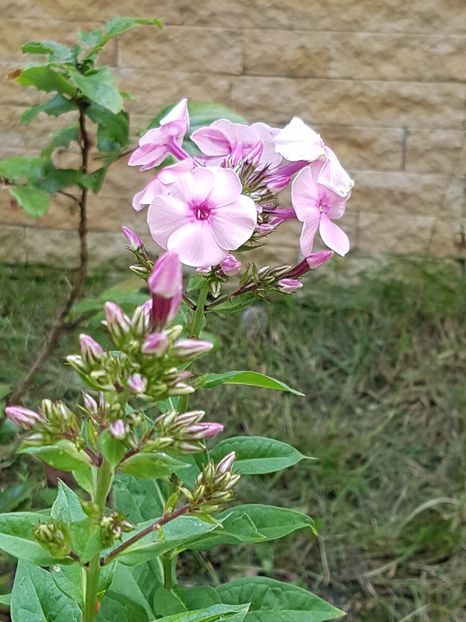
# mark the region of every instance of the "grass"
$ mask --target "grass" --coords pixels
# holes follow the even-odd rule
[[[236,387],[214,389],[196,396],[192,403],[205,407],[211,419],[224,421],[228,434],[262,434],[285,440],[318,460],[309,461],[278,475],[247,479],[239,492],[243,500],[289,506],[311,514],[319,526],[319,538],[296,534],[274,545],[218,549],[201,558],[188,553],[183,558],[182,569],[219,580],[247,574],[263,574],[299,582],[348,611],[347,622],[463,622],[466,618],[466,496],[465,491],[466,333],[465,329],[466,295],[464,280],[456,264],[406,260],[368,268],[356,276],[324,269],[308,282],[303,297],[282,299],[273,305],[258,305],[240,317],[212,318],[211,331],[221,336],[222,346],[201,365],[208,370],[253,369],[271,374],[306,393],[306,398]],[[38,343],[43,329],[64,288],[58,271],[17,267],[3,267],[0,272],[0,356],[2,360],[0,383],[15,382]],[[69,334],[28,395],[31,406],[43,395],[74,397],[79,389],[78,380],[59,362],[63,353],[76,350],[76,334]],[[0,481],[27,482],[31,462],[20,461],[0,474]],[[88,292],[96,294],[123,275],[109,276],[95,275],[88,283]],[[36,482],[32,499],[49,493]]]

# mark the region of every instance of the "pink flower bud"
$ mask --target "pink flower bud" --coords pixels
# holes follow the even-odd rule
[[[200,423],[190,425],[185,431],[191,440],[201,440],[216,436],[223,431],[224,427],[221,423],[200,422]]]
[[[147,379],[141,375],[136,373],[129,377],[127,383],[129,388],[135,393],[139,394],[144,393],[147,387]]]
[[[139,235],[129,228],[123,225],[122,231],[126,239],[128,244],[128,248],[133,251],[136,251],[142,247],[143,247],[143,242]]]
[[[333,257],[334,253],[333,251],[318,251],[309,255],[303,260],[293,268],[290,270],[287,276],[291,278],[301,277],[312,269],[315,269],[320,267],[329,261]]]
[[[216,471],[219,476],[231,470],[233,464],[236,458],[236,453],[233,451],[225,456],[216,466]]]
[[[237,275],[240,271],[241,267],[241,262],[235,258],[233,254],[228,254],[225,258],[220,265],[222,272],[227,276],[233,276]]]
[[[133,331],[136,335],[141,336],[145,334],[149,330],[150,324],[150,318],[152,302],[150,300],[143,305],[136,308],[131,319],[131,323]]]
[[[160,257],[154,265],[152,272],[148,280],[149,289],[152,295],[152,328],[159,329],[164,327],[166,323],[174,318],[178,311],[182,295],[182,265],[176,253],[169,251]]]
[[[206,267],[200,267],[196,268],[196,272],[201,275],[206,276],[210,274],[212,269],[211,265]]]
[[[127,429],[122,419],[118,419],[111,424],[109,428],[109,432],[115,439],[122,440],[126,437],[127,433]]]
[[[184,360],[201,355],[209,351],[213,348],[213,344],[210,342],[193,338],[188,339],[182,339],[176,342],[171,353],[179,359]]]
[[[82,358],[86,363],[90,364],[94,364],[98,362],[102,356],[104,351],[101,345],[88,335],[81,333],[79,337]]]
[[[279,290],[283,293],[289,294],[294,292],[303,287],[303,285],[298,279],[290,278],[283,278],[278,281],[278,286]]]
[[[143,354],[152,355],[156,357],[162,356],[166,352],[168,345],[168,341],[166,335],[162,332],[155,332],[148,335],[143,342],[141,350]]]
[[[43,422],[43,419],[40,414],[36,412],[26,408],[19,406],[9,406],[5,408],[5,415],[11,420],[18,425],[20,425],[26,428],[33,427],[35,424]]]
[[[191,425],[200,421],[205,415],[205,411],[199,410],[195,410],[197,411],[192,411],[186,412],[176,417],[176,426],[180,425],[184,426],[187,425]]]
[[[106,302],[104,308],[105,315],[109,331],[114,339],[119,340],[127,334],[131,329],[131,324],[129,319],[119,306],[112,302]]]

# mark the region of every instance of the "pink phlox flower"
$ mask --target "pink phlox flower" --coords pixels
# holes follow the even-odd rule
[[[148,130],[139,140],[139,146],[131,155],[128,164],[132,166],[140,166],[143,171],[154,167],[162,163],[168,155],[172,154],[178,157],[185,157],[184,153],[181,147],[185,136],[189,128],[189,116],[186,97],[184,98],[164,117],[161,119],[159,127]]]
[[[176,252],[182,263],[195,267],[203,267],[217,265],[228,255],[230,250],[237,249],[251,237],[257,222],[256,208],[252,199],[241,194],[242,186],[239,177],[233,170],[216,167],[210,168],[196,168],[192,172],[178,175],[176,181],[170,189],[170,193],[157,196],[149,208],[147,218],[151,234],[155,242],[164,248]]]
[[[345,211],[347,198],[343,198],[319,182],[320,166],[311,165],[299,172],[292,184],[291,192],[292,204],[295,210],[297,217],[303,224],[300,240],[301,253],[305,256],[311,255],[315,236],[318,230],[324,243],[331,249],[341,255],[345,255],[349,251],[350,244],[347,235],[332,221],[341,218]]]
[[[256,166],[277,166],[281,160],[281,156],[275,152],[274,137],[278,131],[261,122],[250,125],[235,123],[225,119],[220,119],[209,126],[195,130],[191,135],[191,139],[212,164],[219,164],[227,158],[232,160],[235,165],[245,160],[250,161]]]
[[[325,148],[326,156],[321,168],[318,179],[319,183],[331,190],[341,197],[349,199],[354,182],[339,161],[336,155],[327,145]]]
[[[141,210],[152,203],[158,194],[165,194],[169,192],[171,187],[175,182],[177,178],[177,174],[191,171],[196,167],[195,162],[191,159],[185,159],[162,169],[143,189],[134,195],[132,203],[133,208],[137,211]]]

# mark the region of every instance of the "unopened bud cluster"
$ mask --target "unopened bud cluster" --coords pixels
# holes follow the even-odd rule
[[[70,440],[75,440],[79,437],[80,429],[79,419],[63,402],[46,399],[41,401],[41,405],[37,412],[20,406],[7,406],[4,413],[13,421],[17,424],[26,429],[32,430],[35,433],[28,439],[33,442],[44,442],[53,441],[62,438],[66,438]]]
[[[154,432],[149,441],[145,446],[144,451],[151,451],[166,448],[170,448],[186,454],[199,452],[205,449],[204,441],[209,438],[216,436],[223,431],[223,424],[212,422],[203,422],[202,420],[205,415],[204,411],[198,410],[179,414],[175,411],[171,411],[163,414],[154,421]]]
[[[232,499],[234,495],[234,488],[240,479],[240,475],[232,473],[232,468],[236,457],[235,452],[231,452],[224,457],[218,464],[209,461],[197,478],[194,488],[191,492],[185,488],[180,489],[187,498],[193,512],[206,513],[210,513],[218,511]]]
[[[33,536],[53,557],[60,558],[66,557],[70,552],[71,548],[70,539],[65,527],[55,521],[49,521],[51,522],[38,524],[33,530]]]
[[[116,540],[121,540],[122,534],[133,530],[135,526],[126,520],[124,516],[117,512],[112,512],[111,514],[101,517],[100,522],[101,538],[104,546],[110,546]]]

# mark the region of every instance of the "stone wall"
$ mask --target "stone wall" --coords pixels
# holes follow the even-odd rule
[[[319,131],[353,174],[357,185],[344,223],[354,246],[363,255],[385,252],[464,256],[466,152],[466,1],[460,0],[243,0],[4,0],[0,20],[0,157],[35,152],[57,122],[43,115],[27,128],[20,127],[19,116],[25,106],[39,102],[36,92],[22,89],[6,78],[7,73],[24,62],[19,46],[27,39],[52,38],[69,42],[77,29],[88,28],[117,15],[161,16],[166,25],[163,31],[148,27],[130,32],[109,46],[105,59],[117,72],[122,87],[137,97],[131,104],[134,130],[141,128],[160,108],[185,96],[203,100],[211,99],[232,106],[250,119],[281,125],[297,114]],[[76,229],[77,215],[65,200],[57,202],[46,217],[34,221],[10,206],[6,191],[0,194],[0,257],[9,259],[74,264],[77,248]],[[92,198],[90,209],[90,245],[94,263],[119,255],[122,245],[118,227],[123,223],[144,231],[144,217],[131,211],[130,197],[144,183],[144,176],[122,163],[116,165],[99,198]],[[295,239],[284,233],[280,239],[285,257],[296,253]]]

